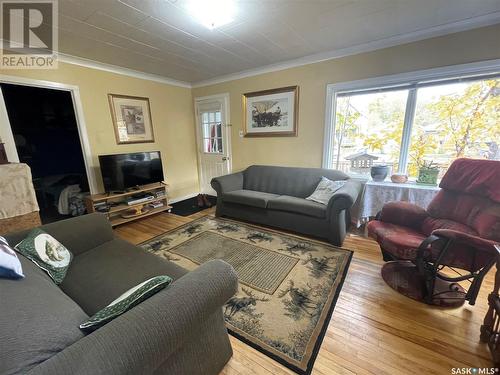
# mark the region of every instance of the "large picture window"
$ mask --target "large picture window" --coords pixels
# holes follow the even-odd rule
[[[420,164],[432,162],[439,166],[441,177],[445,172],[452,161],[460,157],[482,158],[500,160],[500,74],[491,74],[427,81],[409,81],[349,90],[339,90],[330,94],[331,106],[331,131],[326,132],[328,138],[324,163],[326,167],[341,170],[353,175],[369,175],[371,165],[389,165],[392,173],[406,173],[412,178],[417,177]]]

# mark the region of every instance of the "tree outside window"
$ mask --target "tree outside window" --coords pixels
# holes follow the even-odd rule
[[[373,93],[346,95],[337,98],[333,167],[350,173],[352,157],[375,157],[373,164],[387,164],[393,167],[393,173],[399,169],[397,163],[401,152],[408,152],[407,174],[411,177],[417,177],[419,165],[431,161],[440,166],[442,176],[453,160],[460,157],[484,158],[500,160],[500,78],[459,83],[435,85],[417,88],[415,117],[410,122],[410,142],[408,150],[401,150],[408,90],[398,90]],[[364,174],[369,174],[369,168],[365,169]]]

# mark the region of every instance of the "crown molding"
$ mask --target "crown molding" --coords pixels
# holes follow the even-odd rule
[[[323,52],[260,67],[220,76],[192,83],[154,74],[148,73],[84,58],[58,52],[58,60],[65,63],[86,67],[132,77],[185,88],[193,88],[202,87],[278,71],[320,62],[373,51],[450,34],[493,25],[500,24],[500,11],[484,15],[450,23],[378,40],[349,47]]]
[[[114,65],[104,63],[84,58],[74,56],[58,52],[58,61],[66,63],[104,71],[136,78],[185,88],[192,88],[191,84],[188,82],[177,80],[159,75],[142,72],[135,70]]]
[[[192,83],[191,86],[194,88],[207,86],[273,72],[301,66],[344,57],[377,50],[445,35],[493,25],[500,23],[500,12],[496,12],[455,22],[445,24],[404,34],[354,46],[314,54],[299,58],[265,66],[253,69],[246,70]]]

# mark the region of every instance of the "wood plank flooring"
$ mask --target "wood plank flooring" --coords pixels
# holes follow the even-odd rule
[[[446,310],[419,303],[400,295],[388,287],[380,277],[381,258],[378,246],[373,240],[358,235],[350,234],[344,243],[344,247],[354,251],[353,259],[346,279],[313,370],[313,375],[348,374],[450,374],[453,367],[492,367],[487,346],[479,341],[480,326],[487,308],[487,294],[492,290],[494,269],[487,275],[475,306],[465,305],[459,309]],[[248,375],[295,374],[289,370],[231,336],[234,355],[220,374],[227,375]],[[164,213],[120,226],[115,229],[117,235],[133,243],[139,243],[212,212],[213,208],[187,217]]]

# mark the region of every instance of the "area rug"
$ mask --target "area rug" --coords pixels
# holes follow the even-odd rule
[[[229,333],[299,374],[310,374],[349,266],[352,255],[351,251],[320,242],[231,220],[206,216],[143,243],[143,248],[191,270],[205,262],[214,259],[221,259],[232,265],[237,273],[240,284],[238,293],[224,305],[224,314]]]

